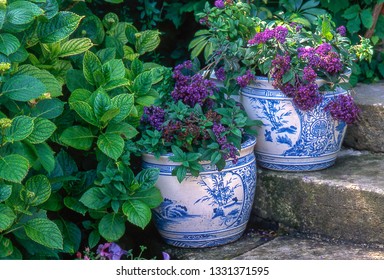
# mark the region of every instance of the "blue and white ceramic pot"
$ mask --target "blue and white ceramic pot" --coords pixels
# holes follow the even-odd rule
[[[167,244],[179,247],[199,248],[217,246],[232,242],[240,238],[246,227],[252,208],[256,186],[256,165],[254,149],[257,139],[253,136],[248,136],[242,147],[237,163],[228,160],[224,169],[219,171],[207,162],[203,162],[203,170],[197,178],[189,174],[180,184],[175,176],[171,175],[172,171],[178,164],[169,160],[170,155],[162,156],[158,159],[149,154],[143,154],[143,168],[160,168],[160,175],[156,185],[160,190],[164,199],[161,205],[152,211],[155,224],[160,234]]]
[[[324,98],[322,103],[312,110],[308,111],[303,111],[298,109],[294,106],[292,98],[287,97],[279,90],[274,89],[267,77],[257,77],[256,82],[248,87],[242,89],[240,95],[240,100],[250,118],[263,121],[263,126],[258,128],[258,140],[255,149],[257,161],[259,166],[269,169],[283,171],[310,171],[324,169],[333,165],[340,150],[347,126],[345,122],[337,121],[332,118],[329,112],[324,111],[325,106],[333,99],[339,95],[348,94],[345,90],[339,89],[334,92],[324,92]]]

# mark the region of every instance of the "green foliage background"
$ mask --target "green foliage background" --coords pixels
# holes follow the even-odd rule
[[[352,83],[363,82],[373,82],[384,78],[384,0],[321,0],[317,1],[313,0],[248,0],[259,8],[258,15],[262,18],[272,17],[282,10],[285,17],[298,18],[306,18],[310,21],[311,11],[303,8],[317,4],[316,9],[323,9],[330,13],[337,25],[343,25],[347,27],[348,36],[356,43],[361,35],[369,37],[375,46],[375,53],[374,58],[370,63],[364,62],[354,68],[355,77]],[[160,1],[150,0],[120,1],[94,0],[91,5],[101,14],[107,11],[113,11],[120,15],[124,20],[134,23],[138,28],[143,30],[148,28],[157,29],[162,33],[162,43],[154,55],[156,59],[172,67],[181,61],[189,58],[188,45],[194,34],[201,26],[196,20],[195,15],[202,10],[206,2],[213,4],[215,0],[184,0],[180,1],[172,0],[164,0]],[[107,2],[121,2],[117,4],[105,3]],[[375,9],[380,11],[374,16]]]

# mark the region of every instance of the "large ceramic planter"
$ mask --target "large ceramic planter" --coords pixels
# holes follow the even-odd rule
[[[282,171],[308,171],[324,169],[334,164],[338,153],[342,144],[346,129],[346,123],[334,120],[329,113],[324,110],[329,101],[335,98],[339,95],[348,94],[347,91],[340,89],[334,92],[325,92],[323,102],[317,106],[314,110],[306,111],[302,111],[296,108],[293,104],[292,98],[288,98],[279,90],[274,89],[272,85],[266,77],[257,77],[256,82],[248,87],[242,89],[240,95],[240,100],[250,118],[260,120],[264,123],[262,127],[258,128],[258,140],[255,149],[258,165],[265,168]]]
[[[235,165],[229,160],[223,170],[219,171],[208,163],[203,163],[203,170],[197,178],[187,174],[186,179],[180,184],[175,177],[171,175],[172,171],[178,164],[169,160],[169,155],[157,159],[151,154],[143,154],[143,168],[157,168],[161,171],[156,185],[160,190],[164,199],[163,203],[153,211],[155,224],[160,234],[164,239],[166,243],[179,247],[188,247],[193,248],[217,246],[235,241],[242,235],[247,225],[252,207],[256,185],[256,164],[254,152],[254,148],[256,141],[256,137],[250,136],[243,144],[238,161]]]

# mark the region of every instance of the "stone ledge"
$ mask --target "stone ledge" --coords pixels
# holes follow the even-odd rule
[[[384,244],[384,154],[372,154],[365,152],[356,152],[348,150],[342,152],[334,166],[321,171],[302,173],[292,173],[271,171],[259,168],[258,181],[254,206],[254,214],[259,218],[276,222],[282,225],[304,233],[317,234],[337,240],[344,240],[364,244]]]
[[[353,96],[357,104],[362,110],[359,122],[348,126],[344,141],[344,145],[355,149],[376,152],[384,152],[384,126],[382,125],[384,118],[384,82],[372,84],[360,84],[355,87]]]
[[[235,258],[235,260],[384,260],[384,250],[380,249],[365,248],[351,244],[341,244],[325,242],[320,240],[316,240],[291,236],[281,236],[246,253]]]

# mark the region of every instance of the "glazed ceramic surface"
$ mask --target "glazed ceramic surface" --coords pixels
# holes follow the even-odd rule
[[[238,239],[243,233],[248,222],[252,207],[256,185],[256,164],[254,152],[255,137],[250,136],[243,144],[238,162],[234,163],[229,160],[223,170],[219,171],[208,163],[203,164],[204,171],[200,173],[199,177],[194,177],[190,175],[180,184],[175,177],[171,175],[172,171],[177,165],[169,160],[167,155],[157,159],[152,155],[147,154],[143,155],[143,168],[157,168],[161,171],[156,185],[160,190],[164,199],[163,203],[153,211],[155,224],[159,232],[167,243],[175,246],[192,248],[217,246],[229,243]]]
[[[313,110],[307,111],[302,111],[295,108],[293,104],[292,99],[287,97],[279,90],[274,89],[266,77],[257,77],[256,82],[252,85],[242,89],[240,96],[240,101],[251,119],[257,119],[262,121],[264,125],[258,129],[258,140],[255,149],[258,165],[265,168],[284,171],[307,171],[324,169],[334,164],[345,134],[347,123],[336,121],[324,109],[328,102],[341,94],[347,94],[347,91],[340,89],[334,92],[328,92],[324,93],[324,101]]]

